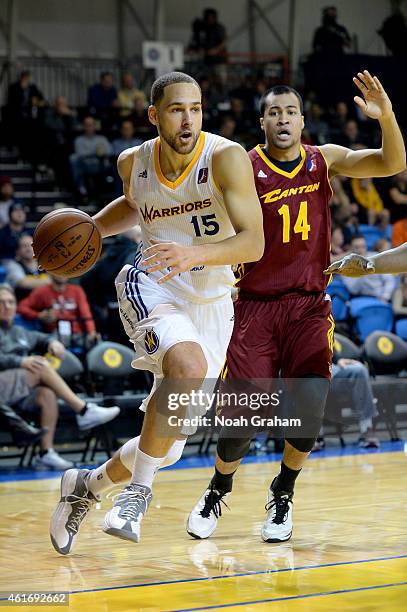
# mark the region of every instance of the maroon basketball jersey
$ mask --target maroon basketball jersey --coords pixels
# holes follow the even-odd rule
[[[292,291],[306,292],[324,291],[328,279],[322,271],[330,265],[330,221],[329,202],[333,192],[329,182],[327,164],[319,148],[305,145],[301,147],[301,161],[295,169],[289,173],[279,169],[271,162],[259,145],[248,153],[252,162],[257,192],[262,206],[265,241],[265,248],[263,256],[259,262],[242,264],[239,268],[240,279],[236,284],[239,290],[239,296],[244,297],[245,293],[262,296],[283,294]]]

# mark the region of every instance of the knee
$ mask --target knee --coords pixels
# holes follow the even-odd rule
[[[200,346],[195,344],[188,348],[183,347],[178,350],[171,352],[171,348],[164,359],[163,366],[164,375],[171,379],[181,379],[202,380],[205,378],[208,368],[205,356]]]

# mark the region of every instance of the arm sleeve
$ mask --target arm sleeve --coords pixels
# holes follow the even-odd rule
[[[18,368],[21,366],[21,362],[23,358],[19,355],[15,354],[4,354],[0,353],[0,371],[4,371],[5,370],[14,368]]]
[[[34,320],[38,319],[38,314],[42,309],[42,305],[37,296],[37,292],[34,290],[25,298],[18,304],[17,312],[29,320]]]

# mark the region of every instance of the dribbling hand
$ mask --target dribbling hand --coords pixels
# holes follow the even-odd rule
[[[175,276],[181,273],[189,270],[197,264],[196,253],[196,247],[192,246],[187,246],[181,245],[175,242],[161,242],[151,238],[151,246],[144,250],[144,258],[141,263],[145,266],[148,273],[170,269],[170,271],[159,280],[158,285],[166,282]]]

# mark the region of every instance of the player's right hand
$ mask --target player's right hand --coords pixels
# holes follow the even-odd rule
[[[331,264],[324,272],[324,274],[338,274],[351,277],[359,277],[375,273],[375,264],[369,259],[357,254],[352,253]]]
[[[39,374],[45,366],[47,368],[48,362],[44,357],[40,356],[27,356],[22,359],[21,363],[21,367],[25,369],[34,374]]]

